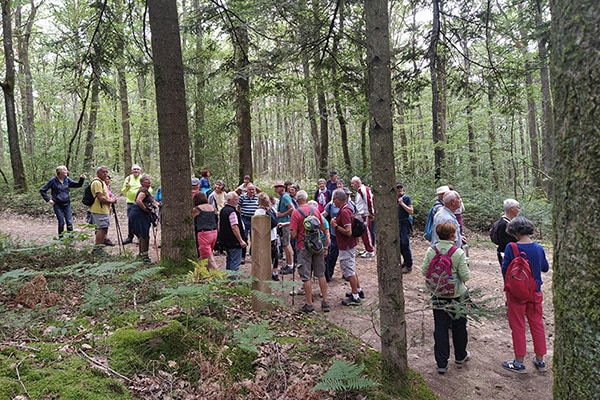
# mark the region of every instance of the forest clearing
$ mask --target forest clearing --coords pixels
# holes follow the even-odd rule
[[[537,372],[531,363],[527,364],[528,374],[515,374],[502,369],[501,362],[512,357],[512,343],[505,313],[501,274],[497,264],[495,250],[485,235],[480,235],[470,232],[471,242],[471,256],[469,260],[471,279],[468,283],[469,288],[476,293],[475,302],[480,301],[479,297],[487,299],[485,306],[490,312],[489,317],[470,321],[468,325],[469,339],[468,349],[472,358],[462,369],[456,369],[452,362],[448,374],[438,375],[433,356],[433,318],[428,307],[428,294],[424,287],[424,279],[420,273],[419,266],[428,245],[419,232],[415,232],[412,239],[412,245],[415,267],[412,273],[404,275],[404,293],[406,304],[409,367],[419,373],[440,399],[451,400],[485,398],[503,400],[513,399],[524,393],[539,399],[552,399],[552,364],[554,325],[551,288],[552,272],[544,275],[544,317],[548,347],[548,372],[544,374]],[[348,330],[375,349],[380,350],[380,339],[378,335],[377,298],[377,259],[364,259],[359,257],[357,261],[359,276],[367,298],[362,306],[353,308],[344,307],[339,303],[348,289],[348,284],[341,277],[338,266],[333,280],[329,285],[329,295],[332,311],[327,314],[318,313],[328,320]],[[50,240],[55,230],[55,221],[48,218],[37,218],[0,214],[0,231],[25,240],[33,240],[40,243]],[[283,297],[286,303],[285,313],[296,314],[303,303],[303,296],[295,296],[295,306],[286,290],[277,292]],[[217,256],[217,261],[224,270],[224,256]],[[529,334],[528,336],[528,356],[533,351]],[[116,243],[116,233],[113,229],[108,236]],[[550,260],[552,255],[551,249],[546,249]],[[117,246],[109,251],[118,253]],[[150,256],[155,259],[155,253],[152,249]],[[247,272],[251,266],[247,265],[243,269]],[[119,221],[126,221],[123,214]],[[3,338],[6,343],[11,338]]]

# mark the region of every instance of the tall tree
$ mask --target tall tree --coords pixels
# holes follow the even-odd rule
[[[554,121],[554,164],[553,213],[554,221],[553,300],[555,311],[556,335],[554,345],[554,379],[553,394],[555,399],[586,399],[597,398],[600,391],[600,375],[597,370],[600,363],[599,333],[600,325],[599,301],[600,297],[600,270],[597,263],[600,258],[600,247],[597,240],[597,228],[600,224],[600,187],[597,180],[600,175],[600,120],[598,90],[600,81],[600,3],[595,0],[550,0],[552,19],[551,37],[552,51],[550,56],[552,91],[555,112]]]
[[[378,266],[379,302],[381,326],[382,366],[382,377],[387,390],[397,394],[405,384],[408,370],[407,363],[407,346],[402,275],[398,273],[399,239],[396,210],[394,153],[393,134],[391,77],[390,66],[390,44],[387,0],[366,0],[365,5],[369,108],[369,127],[374,197],[378,214],[377,260]]]
[[[442,163],[445,156],[443,144],[444,140],[445,121],[444,112],[444,98],[443,94],[444,86],[442,73],[444,66],[440,54],[441,24],[441,0],[433,0],[433,25],[429,53],[432,97],[432,135],[434,146],[434,172],[436,181],[441,180]]]
[[[2,0],[2,11],[3,41],[5,60],[5,78],[3,82],[0,82],[4,95],[9,147],[14,184],[13,185],[14,189],[19,192],[26,192],[28,187],[20,149],[15,102],[15,63],[12,39],[12,22],[11,15],[10,0]]]
[[[191,173],[189,158],[189,137],[183,66],[176,0],[155,0],[148,2],[150,24],[156,95],[156,102],[160,150],[161,182],[164,195],[162,213],[162,264],[172,271],[176,270],[188,258],[196,258],[190,191],[180,189],[188,186]]]
[[[236,89],[236,120],[238,131],[239,174],[240,182],[245,175],[253,176],[252,151],[252,144],[250,104],[250,79],[249,44],[248,27],[244,24],[240,24],[232,29],[232,39],[234,47],[234,54],[236,70],[234,81]]]

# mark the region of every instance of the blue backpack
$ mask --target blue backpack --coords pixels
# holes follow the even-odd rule
[[[426,240],[431,241],[432,237],[433,229],[434,209],[434,207],[433,206],[429,211],[427,220],[424,231],[424,236]]]

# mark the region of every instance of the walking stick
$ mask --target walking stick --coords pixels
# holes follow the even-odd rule
[[[123,240],[122,239],[120,225],[118,220],[117,213],[115,205],[115,202],[111,204],[115,219],[115,223],[117,234],[117,238],[119,249],[119,253],[122,254],[122,250],[124,250]]]
[[[157,238],[156,227],[158,223],[158,217],[156,221],[157,222],[151,222],[152,226],[154,247],[156,254],[157,262],[161,261],[160,260],[160,257],[158,248],[157,243]]]

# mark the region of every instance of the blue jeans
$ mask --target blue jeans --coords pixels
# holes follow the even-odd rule
[[[59,237],[62,237],[65,226],[65,220],[66,222],[66,226],[68,231],[73,231],[72,216],[72,211],[70,202],[68,203],[64,204],[54,203],[53,208],[55,213],[58,221],[58,233]]]
[[[241,264],[242,254],[242,248],[226,248],[226,270],[237,271],[239,270]]]
[[[410,247],[410,225],[408,221],[404,222],[404,221],[399,223],[400,241],[400,252],[403,260],[402,265],[408,268],[412,268],[413,262],[412,253]]]
[[[339,250],[337,242],[336,236],[331,236],[331,240],[329,249],[327,257],[325,261],[326,263],[325,275],[327,282],[330,282],[332,278],[339,253]]]

